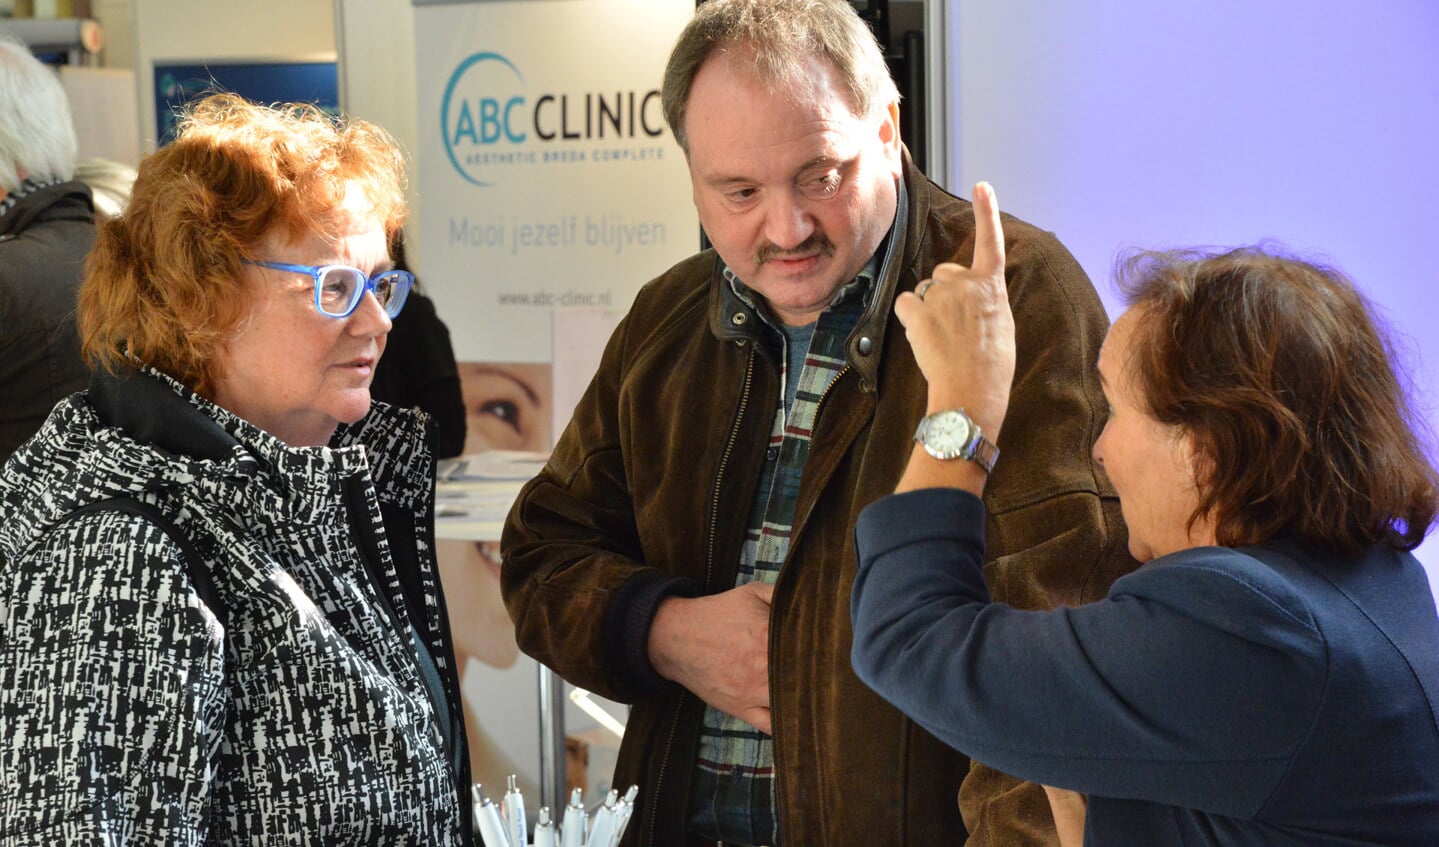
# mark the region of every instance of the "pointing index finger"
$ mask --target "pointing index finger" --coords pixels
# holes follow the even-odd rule
[[[1002,274],[1005,263],[1005,251],[999,209],[993,188],[986,182],[978,182],[973,190],[973,208],[976,225],[976,237],[972,268],[975,272],[986,275]]]

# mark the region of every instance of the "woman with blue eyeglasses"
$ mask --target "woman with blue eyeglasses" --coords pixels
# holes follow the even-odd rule
[[[334,119],[309,106],[261,107],[219,94],[192,107],[176,140],[143,161],[128,210],[104,225],[88,263],[77,310],[85,352],[95,374],[89,389],[58,404],[43,429],[0,469],[0,721],[6,728],[0,747],[0,842],[170,844],[469,845],[468,757],[446,610],[433,557],[432,451],[426,416],[370,402],[369,386],[393,318],[403,307],[413,278],[391,266],[388,247],[405,217],[402,159],[392,139],[374,124]]]

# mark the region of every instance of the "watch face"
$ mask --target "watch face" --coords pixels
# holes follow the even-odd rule
[[[922,444],[928,454],[940,460],[965,459],[975,461],[988,473],[992,471],[999,456],[999,449],[983,436],[982,432],[960,408],[930,414],[922,419],[915,433],[915,439]]]
[[[926,449],[933,455],[940,458],[956,458],[962,456],[973,436],[973,424],[967,416],[956,410],[950,410],[930,416],[923,440]]]

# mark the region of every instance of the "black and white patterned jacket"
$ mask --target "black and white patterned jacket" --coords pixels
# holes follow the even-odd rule
[[[61,402],[40,431],[0,471],[0,843],[432,845],[469,844],[468,768],[457,678],[433,552],[432,462],[422,415],[377,404],[362,422],[339,430],[330,448],[293,448],[151,370],[127,379],[96,378],[88,391]],[[192,584],[178,543],[145,518],[109,510],[64,519],[79,506],[125,495],[158,506],[200,552],[224,609],[209,609]]]

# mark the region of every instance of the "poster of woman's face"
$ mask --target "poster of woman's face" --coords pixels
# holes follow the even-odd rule
[[[508,735],[527,742],[537,737],[533,707],[527,699],[518,706],[502,697],[510,689],[528,692],[534,684],[532,675],[515,667],[519,656],[512,623],[501,600],[499,539],[479,541],[444,539],[437,541],[437,556],[447,600],[458,666],[461,670],[474,780],[488,786],[503,786],[508,773],[520,774],[523,786],[530,759],[520,745],[511,750]],[[466,411],[465,457],[491,450],[544,452],[551,447],[551,364],[467,362],[458,363]]]
[[[458,366],[467,414],[467,434],[464,453],[471,454],[493,449],[537,451],[547,451],[551,445],[551,367],[549,363],[515,363],[499,364],[476,362],[460,362]]]

